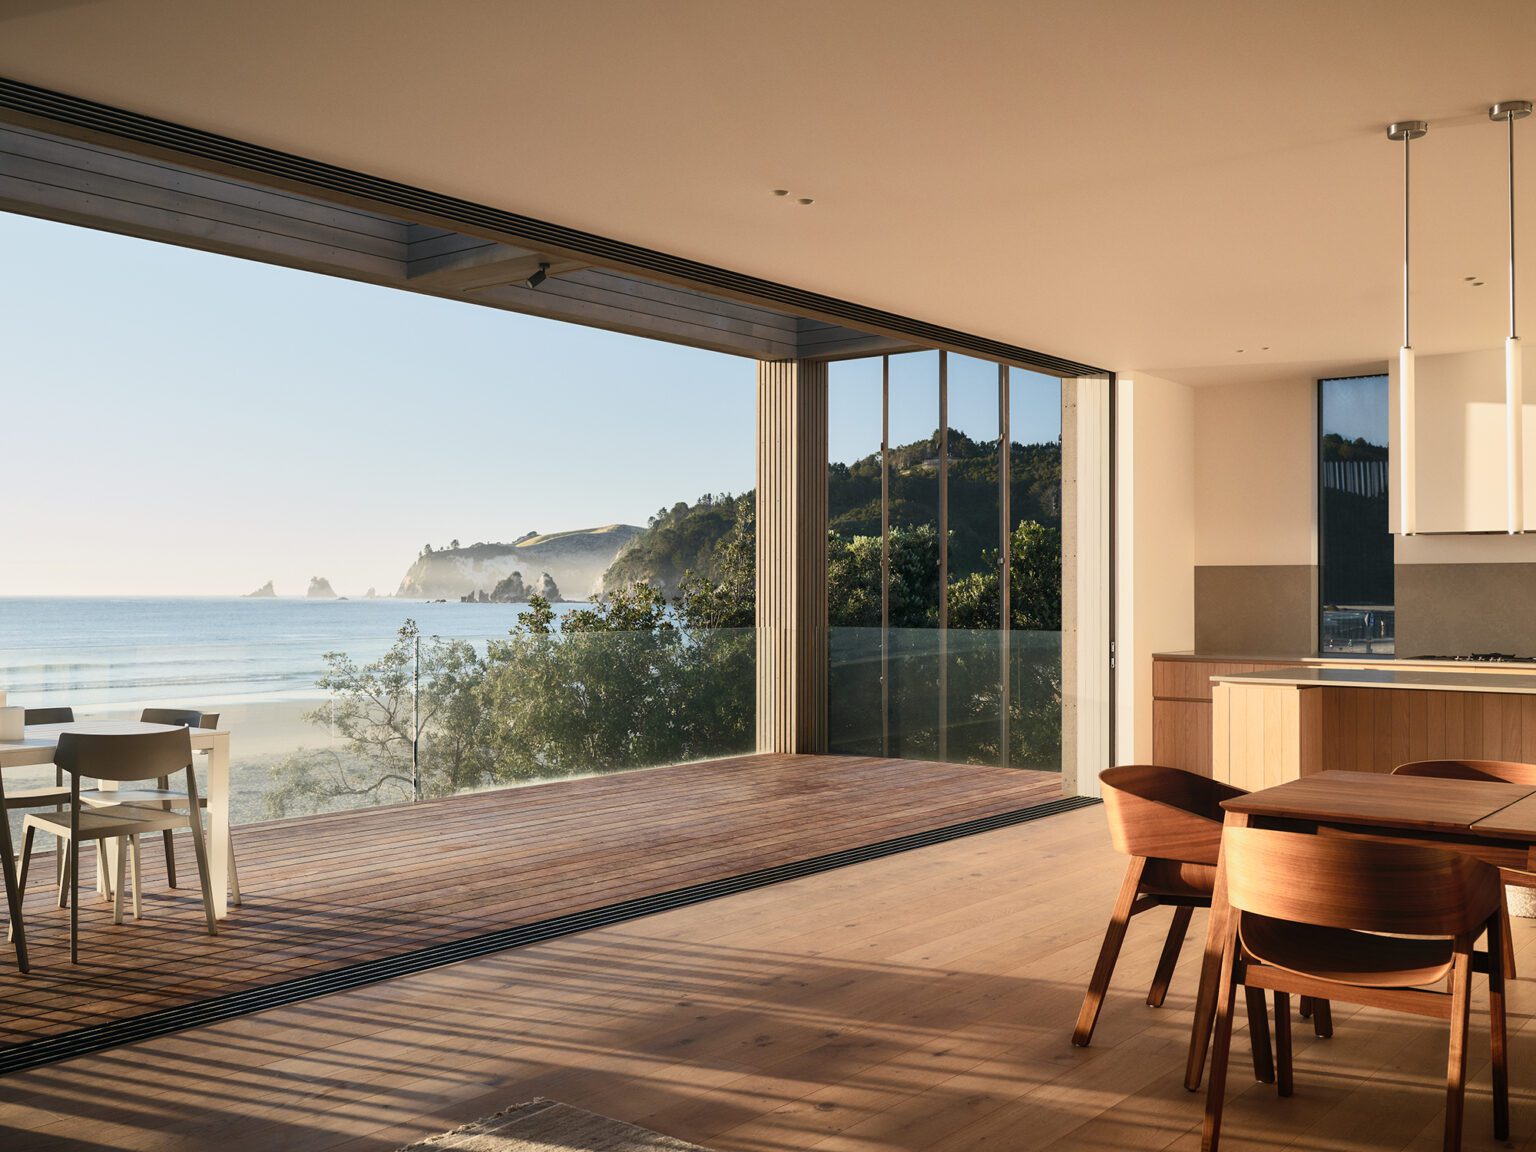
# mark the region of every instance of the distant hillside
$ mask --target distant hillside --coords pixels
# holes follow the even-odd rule
[[[404,576],[395,595],[402,597],[426,599],[456,599],[482,591],[489,592],[517,571],[532,585],[546,572],[568,597],[584,600],[601,589],[602,575],[625,545],[644,531],[633,525],[613,524],[595,528],[541,535],[532,533],[511,543],[478,543],[470,546],[423,551]]]
[[[617,558],[602,579],[606,590],[644,579],[673,597],[687,571],[715,580],[718,546],[735,523],[738,505],[755,501],[755,492],[739,496],[706,494],[691,504],[683,502],[658,510],[647,527]],[[953,428],[949,435],[949,481],[950,573],[957,578],[989,569],[987,555],[998,548],[998,454],[995,442],[977,441]],[[892,448],[889,515],[892,528],[937,527],[939,438],[937,431],[927,439]],[[1059,442],[1028,444],[1013,442],[1010,447],[1011,510],[1014,523],[1031,520],[1053,530],[1061,528],[1061,455]],[[881,459],[877,453],[849,463],[831,462],[828,472],[829,527],[834,537],[879,537],[881,518]]]
[[[753,498],[750,494],[740,497],[705,493],[694,503],[679,502],[669,509],[660,509],[647,526],[617,557],[603,576],[603,587],[609,591],[644,579],[669,597],[677,595],[679,582],[687,571],[713,578],[713,557],[716,546],[734,524],[739,503]]]

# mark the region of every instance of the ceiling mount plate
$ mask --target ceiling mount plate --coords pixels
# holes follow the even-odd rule
[[[1391,123],[1386,130],[1389,140],[1398,141],[1411,140],[1420,138],[1427,134],[1429,123],[1420,119]]]
[[[1513,100],[1496,103],[1489,107],[1488,113],[1491,120],[1497,121],[1522,119],[1532,114],[1532,102],[1525,100]]]

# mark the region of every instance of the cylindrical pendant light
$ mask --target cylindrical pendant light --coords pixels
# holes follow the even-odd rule
[[[1508,275],[1509,309],[1508,335],[1505,345],[1506,391],[1506,431],[1507,533],[1514,534],[1525,531],[1524,503],[1523,385],[1521,348],[1518,337],[1516,307],[1514,144],[1513,123],[1531,114],[1532,104],[1528,101],[1504,101],[1489,107],[1490,120],[1506,122],[1508,141],[1508,197],[1509,253]]]
[[[1399,355],[1398,408],[1398,443],[1396,447],[1399,501],[1399,530],[1402,535],[1414,535],[1416,531],[1415,438],[1415,368],[1410,329],[1410,147],[1412,140],[1423,137],[1428,131],[1428,122],[1416,120],[1391,124],[1387,130],[1389,139],[1403,142],[1404,167],[1403,256],[1403,337]]]

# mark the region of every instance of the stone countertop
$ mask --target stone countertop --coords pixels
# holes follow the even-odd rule
[[[1507,672],[1471,672],[1421,668],[1403,669],[1303,667],[1277,668],[1272,671],[1212,675],[1212,682],[1238,685],[1305,687],[1341,687],[1387,689],[1404,689],[1536,695],[1536,667],[1527,667],[1528,676],[1511,675]]]

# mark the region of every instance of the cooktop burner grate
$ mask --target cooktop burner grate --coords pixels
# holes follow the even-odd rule
[[[1426,660],[1487,663],[1529,663],[1536,664],[1536,657],[1494,652],[1451,655],[1428,654],[1412,657],[1417,660]]]

